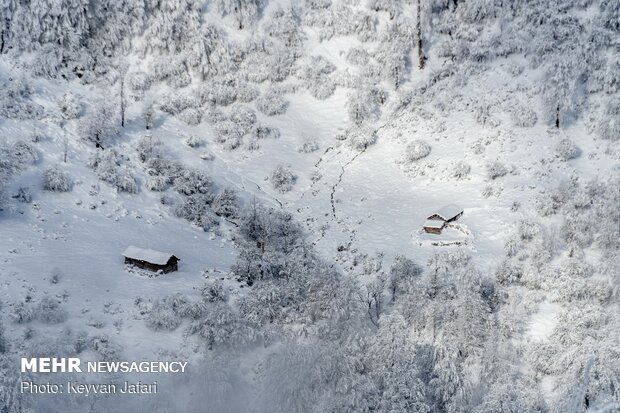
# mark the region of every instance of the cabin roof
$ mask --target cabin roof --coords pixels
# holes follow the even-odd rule
[[[166,265],[169,261],[173,257],[177,259],[174,255],[170,253],[162,252],[150,249],[145,249],[133,246],[128,246],[122,255],[127,258],[141,261],[145,261],[153,264],[162,265]]]
[[[435,215],[437,215],[443,219],[444,220],[449,220],[455,217],[463,212],[463,208],[455,204],[449,204],[441,208],[433,214],[430,216]]]
[[[427,219],[424,224],[423,227],[428,228],[433,228],[440,229],[444,227],[445,223],[445,222],[441,220],[437,220]]]

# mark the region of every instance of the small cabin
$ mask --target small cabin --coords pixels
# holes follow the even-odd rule
[[[156,272],[162,271],[163,273],[167,273],[177,271],[179,258],[172,254],[153,250],[140,248],[133,246],[129,246],[124,252],[125,264],[133,265],[137,267]]]
[[[445,221],[441,220],[435,220],[427,219],[424,224],[423,228],[424,228],[425,232],[429,233],[440,234],[445,225]]]
[[[447,223],[455,221],[459,219],[463,215],[464,209],[454,204],[450,204],[443,207],[436,212],[430,215],[425,222],[423,226],[424,231],[428,233],[440,234]]]

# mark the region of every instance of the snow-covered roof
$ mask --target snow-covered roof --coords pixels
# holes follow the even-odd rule
[[[424,227],[429,228],[435,228],[440,229],[444,227],[445,223],[445,222],[441,220],[437,220],[427,219],[424,224]]]
[[[141,261],[145,261],[154,264],[161,265],[165,265],[174,255],[170,253],[162,252],[150,249],[146,249],[140,248],[133,246],[129,246],[122,255],[127,258],[133,259]]]
[[[437,215],[443,219],[447,221],[462,213],[464,209],[457,205],[453,204],[449,204],[441,208],[432,215]]]

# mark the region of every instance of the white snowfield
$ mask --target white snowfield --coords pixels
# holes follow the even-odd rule
[[[620,161],[619,140],[599,138],[599,123],[585,110],[618,93],[614,76],[588,99],[572,99],[570,109],[584,113],[557,126],[548,117],[546,66],[521,54],[516,40],[502,50],[503,22],[499,16],[488,26],[476,20],[493,1],[450,2],[456,21],[469,24],[455,31],[447,22],[425,41],[426,66],[420,70],[415,47],[387,72],[383,47],[402,30],[413,45],[414,2],[393,10],[391,2],[309,1],[300,17],[281,0],[275,0],[255,16],[290,16],[272,27],[265,20],[244,26],[246,15],[236,20],[231,15],[255,2],[222,2],[225,18],[212,6],[190,11],[221,27],[227,43],[209,51],[219,65],[213,73],[188,66],[206,55],[208,29],[191,46],[199,52],[163,57],[145,52],[126,56],[130,79],[145,80],[127,101],[124,126],[104,150],[84,138],[83,126],[101,98],[119,100],[116,69],[91,81],[26,75],[32,99],[46,115],[32,119],[0,117],[0,145],[26,142],[34,149],[27,166],[8,181],[9,207],[0,213],[0,298],[5,336],[9,343],[26,343],[44,351],[49,337],[58,337],[57,348],[74,348],[82,334],[94,340],[93,347],[119,349],[126,360],[183,359],[196,366],[208,359],[218,380],[213,394],[241,391],[240,400],[269,398],[273,392],[302,412],[296,400],[340,412],[375,391],[388,401],[350,411],[416,411],[415,397],[433,399],[433,411],[470,411],[486,412],[515,411],[588,413],[618,410],[619,359],[615,332],[619,266],[615,249],[616,224],[596,201],[615,190],[605,185]],[[352,307],[334,308],[342,297],[288,281],[297,261],[256,255],[260,239],[245,240],[239,233],[240,217],[211,214],[212,223],[186,217],[206,206],[212,209],[224,187],[234,190],[242,208],[258,204],[289,213],[303,228],[308,247],[357,290],[345,298]],[[178,189],[181,174],[160,177],[136,149],[147,140],[160,144],[165,160],[209,177],[213,193],[201,188]],[[218,328],[232,334],[230,325],[242,308],[261,329],[255,348],[218,349]],[[291,57],[270,47],[285,37],[288,49],[301,44],[295,65],[279,80],[253,70],[265,59],[284,62]],[[271,258],[283,297],[246,282],[231,270],[243,259],[242,266],[264,274]],[[136,189],[125,193],[98,176],[95,163],[116,150],[111,169],[120,170]],[[178,271],[152,279],[124,264],[122,256],[164,266],[173,256],[182,260]],[[169,298],[174,306],[200,302],[171,328],[147,327],[147,318],[161,310],[162,325],[173,317],[157,306]],[[342,35],[335,28],[349,8],[371,12],[357,16],[356,30],[376,26],[377,34],[362,42],[355,31]],[[0,82],[7,90],[19,80],[26,65],[0,53]],[[72,178],[68,191],[43,189],[54,166]],[[67,91],[81,104],[76,118],[63,119],[58,105]],[[588,19],[600,5],[588,1],[564,18]],[[359,323],[352,314],[361,307],[361,331],[331,331],[332,323]],[[23,308],[52,313],[41,302],[60,308],[58,321],[27,313]],[[292,303],[289,296],[301,289],[306,300],[324,299],[326,303]],[[333,21],[324,28],[318,16],[334,3]],[[453,73],[451,56],[466,51],[467,60]],[[155,102],[149,131],[145,130],[145,102]],[[313,318],[326,307],[334,311],[334,322]],[[261,292],[248,309],[239,304],[250,292]],[[183,219],[178,207],[187,199],[197,199]],[[277,129],[279,135],[253,136],[258,127]],[[592,21],[592,44],[610,40],[596,30]],[[247,42],[251,60],[232,53]],[[279,368],[282,375],[266,385],[260,380]],[[437,281],[430,276],[453,270],[458,276]],[[566,58],[570,67],[587,60],[578,54]],[[343,403],[330,405],[318,392],[322,385],[325,394]],[[497,53],[476,55],[487,46],[497,44]],[[302,308],[311,315],[300,321],[292,314]],[[164,17],[162,27],[186,27]],[[302,269],[322,280],[322,268]],[[589,230],[612,221],[608,232]],[[557,83],[580,90],[574,79]],[[272,400],[251,411],[270,411]],[[425,233],[424,226],[443,229],[440,234]],[[212,406],[194,401],[192,412]],[[606,398],[589,407],[600,389]],[[264,321],[257,315],[267,308],[273,310]],[[207,291],[217,280],[224,290]],[[618,101],[608,117],[620,115]],[[226,371],[233,358],[239,371]],[[91,347],[84,357],[100,358]],[[135,39],[138,45],[147,41],[148,33]],[[399,353],[406,345],[421,351]],[[259,100],[277,94],[276,103]],[[467,48],[469,36],[480,41]],[[251,133],[238,132],[246,122]],[[452,79],[441,88],[442,75]],[[229,412],[249,411],[235,405]],[[217,77],[222,90],[209,82]],[[396,85],[391,77],[403,71]]]

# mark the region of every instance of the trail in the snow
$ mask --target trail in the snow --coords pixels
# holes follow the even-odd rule
[[[335,194],[337,187],[342,181],[343,176],[346,172],[346,167],[353,163],[355,160],[367,150],[368,146],[365,146],[362,150],[352,157],[348,162],[341,166],[341,172],[336,183],[332,186],[331,190],[330,199],[333,219],[337,219],[335,204]]]

